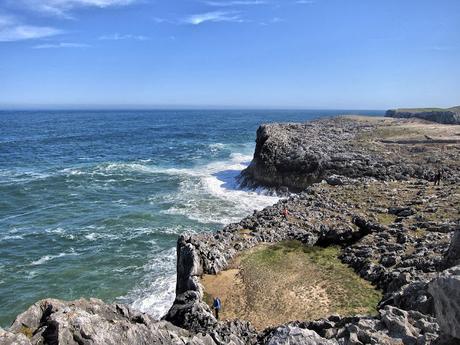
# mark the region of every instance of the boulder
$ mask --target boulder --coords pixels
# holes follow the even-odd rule
[[[443,333],[455,338],[458,338],[460,344],[460,264],[459,266],[455,266],[442,272],[439,277],[430,282],[428,290],[433,297],[436,315],[437,320]]]

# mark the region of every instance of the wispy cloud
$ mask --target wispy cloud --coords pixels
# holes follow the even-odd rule
[[[258,5],[267,4],[267,1],[259,0],[225,0],[219,1],[215,0],[212,0],[208,1],[204,1],[204,3],[211,6],[220,7],[240,6],[251,5]]]
[[[0,15],[0,42],[8,42],[25,40],[41,38],[53,36],[62,33],[62,31],[58,29],[52,27],[42,26],[36,26],[23,24],[14,17],[10,16]]]
[[[87,44],[77,43],[60,42],[60,43],[45,44],[41,44],[33,46],[32,48],[37,49],[46,49],[65,48],[87,48],[91,46]]]
[[[104,8],[116,6],[125,6],[133,3],[138,0],[17,0],[22,6],[30,10],[44,13],[54,15],[65,17],[70,17],[69,12],[74,9],[84,7],[95,7]]]
[[[296,3],[299,4],[312,4],[316,2],[313,0],[296,0]]]
[[[215,12],[210,12],[199,14],[192,15],[184,19],[183,22],[187,24],[198,25],[207,22],[244,22],[239,13],[232,11],[213,11]]]
[[[131,40],[142,41],[149,40],[149,37],[141,35],[124,34],[114,33],[116,34],[104,35],[99,37],[99,40],[111,40],[115,41],[122,40]]]

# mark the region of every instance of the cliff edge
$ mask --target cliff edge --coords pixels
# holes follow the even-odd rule
[[[401,118],[418,118],[433,122],[445,124],[460,124],[460,106],[445,109],[439,108],[425,108],[403,109],[388,110],[386,113],[386,117]]]
[[[370,177],[380,180],[405,180],[412,178],[432,180],[439,169],[443,169],[446,177],[458,176],[459,166],[450,160],[452,152],[448,150],[450,146],[460,143],[460,130],[459,126],[431,125],[417,119],[389,119],[373,117],[340,117],[299,124],[295,123],[277,123],[261,125],[257,131],[256,146],[253,159],[249,167],[242,172],[240,180],[244,187],[264,187],[299,192],[314,183],[331,178],[334,174],[353,178]]]

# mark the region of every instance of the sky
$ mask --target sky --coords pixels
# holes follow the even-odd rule
[[[401,107],[448,107],[460,104],[460,0],[0,0],[0,108],[68,107],[95,108],[185,108],[190,107],[233,108],[383,109]]]

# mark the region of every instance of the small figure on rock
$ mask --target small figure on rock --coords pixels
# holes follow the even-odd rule
[[[435,187],[437,184],[439,187],[442,177],[442,170],[440,169],[439,168],[435,176],[434,183]]]
[[[219,319],[219,312],[221,308],[221,299],[220,301],[219,297],[215,297],[213,303],[213,308],[215,312],[215,316],[218,321]]]
[[[288,207],[284,207],[284,210],[283,208],[282,214],[285,220],[289,219],[288,218],[289,212],[287,208]]]

